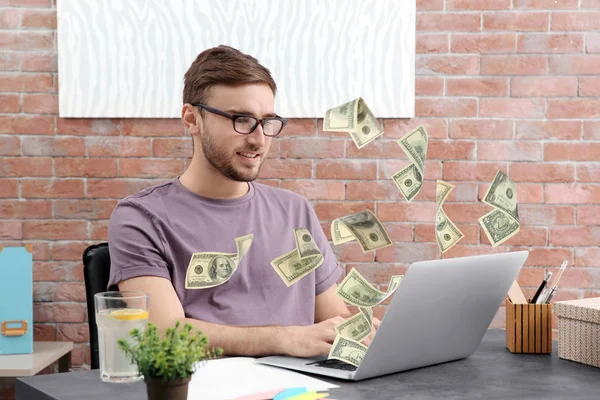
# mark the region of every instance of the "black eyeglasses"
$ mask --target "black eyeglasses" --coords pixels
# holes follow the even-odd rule
[[[251,115],[241,114],[230,114],[220,110],[198,103],[191,105],[204,109],[209,112],[215,114],[231,119],[233,124],[234,129],[237,133],[244,134],[251,134],[257,127],[260,123],[262,126],[264,135],[271,137],[277,136],[283,129],[287,123],[287,119],[278,116],[259,119]]]

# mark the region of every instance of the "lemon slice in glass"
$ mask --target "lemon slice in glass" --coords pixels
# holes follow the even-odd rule
[[[121,320],[128,320],[128,321],[144,319],[148,319],[149,312],[141,309],[119,309],[111,312],[110,317]]]

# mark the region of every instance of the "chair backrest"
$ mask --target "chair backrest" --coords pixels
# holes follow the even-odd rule
[[[94,294],[107,291],[107,286],[109,281],[110,267],[110,259],[108,243],[100,243],[88,247],[83,253],[84,277],[86,293],[86,298],[88,314],[88,322],[90,342],[91,364],[91,369],[99,369],[99,364],[98,334],[97,331],[95,313]]]

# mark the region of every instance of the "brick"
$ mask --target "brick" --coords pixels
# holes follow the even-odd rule
[[[518,203],[521,204],[538,204],[543,202],[544,198],[544,188],[543,184],[539,183],[518,183],[516,187]],[[482,200],[485,196],[491,182],[487,183],[480,184],[478,188],[479,192],[478,195],[478,199]]]
[[[56,341],[56,331],[54,325],[46,324],[40,324],[36,323],[34,326],[34,341]]]
[[[280,188],[281,186],[281,181],[278,179],[256,179],[256,181],[255,182],[263,184],[274,187]]]
[[[532,99],[528,98],[481,98],[479,106],[479,116],[484,117],[517,118],[543,118],[545,115],[545,109],[546,107],[544,99],[540,99],[536,98]]]
[[[15,52],[12,53],[3,53],[5,54],[0,53],[0,71],[19,71],[19,54]]]
[[[585,34],[586,52],[589,53],[600,53],[600,33],[592,32]]]
[[[147,187],[151,186],[151,181],[147,179],[117,179],[108,180],[104,179],[88,179],[87,186],[87,198],[106,198],[121,199],[127,196],[138,192]]]
[[[454,140],[450,141],[430,140],[428,146],[427,155],[427,159],[436,160],[469,160],[474,159],[476,146],[474,141],[466,141]]]
[[[20,96],[17,94],[0,94],[0,112],[5,113],[18,113],[21,111]],[[443,95],[443,81],[442,83],[442,93]]]
[[[353,141],[346,141],[345,157],[348,159],[362,158],[366,158],[382,160],[382,159],[386,160],[390,159],[405,158],[405,154],[397,142],[397,140],[392,140],[380,139],[371,143],[367,146],[361,149],[357,148]]]
[[[355,262],[368,262],[372,263],[374,260],[374,252],[363,253],[360,247],[356,241],[354,241],[333,247],[336,258],[342,262],[350,261]],[[329,233],[330,229],[324,230]]]
[[[577,96],[577,77],[511,77],[511,97],[554,97]]]
[[[408,243],[413,242],[413,225],[405,223],[386,223],[385,228],[390,238],[393,243],[408,242]]]
[[[54,217],[63,219],[84,219],[88,220],[109,219],[116,205],[117,200],[108,200],[54,200]]]
[[[31,28],[52,29],[56,30],[57,26],[57,12],[54,10],[21,10],[21,28],[29,29]]]
[[[517,279],[517,281],[522,288],[526,288],[528,287],[536,290],[543,279],[546,272],[541,268],[535,268],[523,267],[519,272]],[[519,233],[517,236],[521,235]]]
[[[583,138],[585,139],[600,140],[600,121],[584,121],[583,124]]]
[[[119,166],[119,177],[141,177],[145,178],[164,177],[171,177],[179,175],[183,172],[183,164],[180,160],[148,159],[121,159]]]
[[[166,139],[160,138],[152,139],[152,155],[155,157],[178,158],[183,158],[192,157],[193,153],[193,144],[191,138],[172,138]],[[129,138],[122,138],[125,139],[144,139],[142,138],[136,138],[133,137]]]
[[[405,222],[409,221],[418,222],[435,222],[435,203],[378,203],[378,210],[377,214],[380,221],[393,222]]]
[[[508,140],[513,138],[513,122],[508,120],[498,120],[494,119],[490,120],[478,119],[477,120],[471,119],[454,119],[450,121],[449,130],[449,137],[453,139],[499,139]]]
[[[416,9],[420,11],[430,10],[431,11],[440,11],[444,9],[444,0],[416,0]]]
[[[0,134],[41,134],[52,135],[54,132],[54,120],[52,116],[38,116],[20,115],[14,116],[0,115]]]
[[[479,72],[479,56],[475,55],[443,55],[430,54],[426,55],[417,55],[416,60],[416,74],[421,75],[441,74],[444,75],[477,75]]]
[[[88,223],[90,233],[89,238],[90,240],[101,241],[108,241],[108,221],[96,221]]]
[[[2,31],[0,34],[0,50],[5,51],[49,51],[53,50],[53,32],[44,32],[20,31],[16,32],[10,31]]]
[[[449,161],[444,163],[443,179],[449,181],[473,181],[477,182],[482,181],[492,181],[494,178],[498,170],[508,171],[508,163],[494,162],[483,162],[461,161]]]
[[[21,73],[8,72],[4,73],[0,73],[0,92],[50,92],[53,90],[52,81],[52,77],[50,74],[40,73]]]
[[[573,250],[564,248],[532,247],[521,248],[515,247],[512,251],[529,250],[529,255],[525,263],[526,267],[536,266],[537,267],[550,267],[560,265],[566,258],[570,263],[573,259]]]
[[[21,189],[23,198],[84,198],[84,184],[83,180],[77,179],[58,179],[52,178],[50,179],[24,179],[22,182],[22,187]]]
[[[17,156],[21,155],[21,142],[19,137],[13,136],[0,136],[0,156]]]
[[[39,136],[32,136],[30,137],[24,137],[22,141],[22,149],[24,157],[25,156],[58,157],[75,156],[86,156],[86,150],[85,141],[83,138],[71,137]]]
[[[517,120],[515,123],[516,140],[542,140],[546,139],[561,140],[575,140],[581,138],[581,130],[582,125],[580,121],[537,121]]]
[[[596,9],[600,8],[600,0],[581,0],[581,5],[579,6],[583,9]]]
[[[500,161],[541,161],[543,152],[542,143],[522,142],[509,142],[481,141],[478,143],[477,154],[477,160]]]
[[[17,158],[3,158],[0,164],[0,176],[19,177],[28,176],[26,177],[41,176],[52,176],[52,158],[47,158],[19,157]]]
[[[433,139],[431,138],[443,139],[447,138],[447,122],[443,119],[418,118],[403,119],[384,119],[384,136],[387,138],[392,138],[397,139],[401,138],[419,126],[423,126],[427,133],[429,139]]]
[[[344,152],[345,144],[343,140],[330,139],[312,138],[305,139],[303,138],[298,139],[294,138],[283,138],[280,142],[280,158],[304,158],[315,159],[338,158],[344,157]]]
[[[448,0],[446,6],[447,11],[448,10],[503,10],[511,8],[511,0]]]
[[[501,12],[487,13],[483,13],[483,29],[490,31],[526,32],[543,32],[548,31],[549,27],[550,16],[550,12],[541,12],[533,11],[529,12],[517,11],[508,12],[500,11]]]
[[[577,225],[600,225],[600,206],[590,206],[578,205],[577,208]]]
[[[446,80],[446,95],[451,96],[475,96],[479,97],[492,96],[506,96],[508,93],[508,79],[506,78],[495,77],[483,78],[479,77],[475,78],[464,77],[458,78],[447,77]]]
[[[14,220],[3,220],[0,224],[0,240],[18,240],[23,238],[23,234],[22,223],[21,221]]]
[[[444,206],[444,210],[450,219],[456,224],[468,223],[472,223],[477,221],[479,217],[492,210],[492,208],[486,204],[481,203],[477,204],[446,203]]]
[[[60,303],[34,303],[33,309],[34,313],[34,320],[37,322],[84,322],[84,304]]]
[[[2,9],[0,12],[0,29],[17,29],[19,25],[19,9]]]
[[[58,101],[58,94],[23,94],[23,112],[33,114],[58,114],[59,110]]]
[[[520,231],[516,235],[504,242],[504,245],[511,246],[515,245],[522,246],[545,246],[547,241],[547,227],[533,227],[525,225],[521,225]],[[480,239],[482,244],[488,244],[490,243],[485,233],[482,228]],[[539,285],[539,283],[543,277],[540,277],[537,284]]]
[[[317,127],[316,123],[314,119],[300,118],[289,118],[287,124],[284,129],[278,137],[294,137],[298,136],[303,137],[313,137],[317,135]],[[275,144],[275,141],[271,143]]]
[[[527,33],[518,35],[517,52],[522,53],[541,53],[546,54],[569,53],[580,53],[584,51],[584,34],[558,34],[536,33]]]
[[[548,63],[546,55],[507,55],[481,55],[481,75],[544,75],[547,73]]]
[[[595,75],[600,74],[600,55],[594,55],[567,55],[549,56],[549,73],[559,75]]]
[[[89,341],[89,329],[87,323],[69,323],[67,324],[57,324],[57,333],[56,331],[58,341],[70,341],[76,343],[81,343]]]
[[[52,245],[51,255],[53,261],[81,261],[82,256],[85,249],[89,246],[93,244],[93,242],[73,241],[55,241]]]
[[[19,181],[16,179],[6,179],[0,178],[0,198],[15,198],[19,196]],[[2,209],[0,206],[0,215],[2,215]],[[2,202],[0,199],[0,205]]]
[[[58,67],[57,54],[53,53],[21,53],[21,70],[25,72],[58,72]]]
[[[117,176],[117,159],[99,158],[56,158],[54,164],[55,176],[60,177],[113,177]],[[125,160],[121,160],[120,168],[122,172],[126,165]]]
[[[565,183],[563,184],[549,184],[545,185],[545,190],[544,195],[545,199],[545,203],[552,204],[600,204],[600,185]]]
[[[600,29],[600,12],[595,12],[589,11],[587,12],[553,12],[552,16],[551,31],[596,31]]]
[[[457,33],[451,35],[451,51],[454,53],[475,53],[479,54],[506,53],[514,53],[516,48],[516,34],[512,33],[475,33],[461,34]]]
[[[281,187],[284,189],[290,190],[303,196],[310,200],[344,200],[345,189],[344,182],[340,181],[318,180],[295,180],[283,180]]]
[[[355,202],[348,201],[338,202],[333,201],[323,202],[316,201],[314,205],[315,212],[321,221],[332,221],[337,218],[356,213],[361,212],[368,209],[375,212],[375,207],[374,202],[363,201]]]
[[[461,31],[465,32],[476,31],[480,31],[481,25],[481,15],[472,13],[448,12],[441,13],[433,12],[417,12],[416,30],[421,32],[428,31]]]
[[[149,157],[152,153],[152,146],[155,145],[159,148],[165,149],[161,144],[156,144],[160,139],[154,140],[154,144],[151,144],[151,139],[142,137],[109,137],[95,136],[86,138],[87,154],[90,157]]]
[[[578,0],[559,0],[561,1],[553,0],[514,0],[513,5],[515,9],[578,9]]]
[[[315,177],[318,179],[336,179],[347,180],[376,179],[377,173],[377,166],[376,161],[358,160],[320,160],[315,162]]]
[[[171,136],[175,137],[184,135],[184,127],[180,119],[124,119],[122,123],[123,136],[150,136],[154,137],[159,136]]]
[[[54,301],[55,284],[46,282],[33,282],[33,302],[50,302]]]
[[[5,5],[9,5],[15,7],[27,7],[42,8],[46,8],[51,6],[51,4],[49,0],[5,0],[3,1],[8,4],[2,4]]]
[[[64,262],[34,261],[33,266],[33,281],[64,281],[68,279],[68,269]]]
[[[600,227],[583,227],[579,226],[575,227],[555,226],[550,228],[549,244],[552,246],[572,246],[576,247],[581,246],[600,246]]]
[[[430,53],[447,53],[449,49],[448,40],[448,34],[444,33],[443,34],[435,33],[426,33],[416,32],[416,44],[415,50],[417,54]]]
[[[381,159],[383,160],[378,160],[379,167],[377,179],[391,179],[392,176],[410,163],[407,159],[397,160]],[[436,180],[442,178],[442,162],[429,159],[425,165],[425,173],[424,180]]]
[[[378,262],[387,262],[404,263],[408,264],[419,261],[439,258],[438,257],[438,245],[431,243],[404,243],[396,244],[376,251],[376,258]]]
[[[417,76],[415,79],[415,92],[416,96],[442,96],[444,93],[444,77],[424,76]]]
[[[262,165],[259,176],[264,179],[265,178],[287,179],[290,178],[312,178],[312,160],[285,160],[273,159],[267,161]]]
[[[351,181],[346,184],[346,200],[378,200],[382,199],[391,200],[399,200],[403,198],[396,186],[393,182],[383,181]]]
[[[600,267],[600,248],[576,248],[575,251],[575,266],[580,267]]]
[[[577,182],[600,182],[600,164],[580,163],[582,164],[577,164]]]
[[[579,88],[578,95],[581,97],[600,97],[600,77],[590,77],[580,76],[579,79]]]
[[[510,167],[510,177],[515,182],[570,182],[574,180],[574,166],[566,164],[538,163],[512,163]]]
[[[572,206],[558,206],[538,204],[519,204],[519,215],[521,224],[530,225],[549,225],[573,225],[575,218],[575,208]],[[512,176],[512,168],[511,170],[511,178]]]
[[[452,258],[473,256],[500,253],[506,252],[508,248],[501,245],[495,248],[492,248],[488,245],[464,245],[459,243],[442,255],[441,258]]]
[[[87,239],[87,223],[83,221],[23,221],[23,235],[25,239],[71,240],[82,239]]]
[[[52,202],[44,200],[19,199],[17,200],[0,200],[0,218],[16,218],[20,219],[41,218],[52,218]]]
[[[88,118],[83,119],[69,118],[63,118],[57,117],[57,134],[62,135],[73,135],[96,136],[116,136],[120,134],[120,129],[121,123],[119,120]]]
[[[417,98],[415,101],[415,115],[418,117],[472,117],[476,116],[477,110],[477,103],[475,99],[469,98]]]
[[[590,142],[583,142],[579,143],[544,143],[544,159],[547,161],[557,161],[561,160],[566,161],[595,161],[600,160],[600,143]]]

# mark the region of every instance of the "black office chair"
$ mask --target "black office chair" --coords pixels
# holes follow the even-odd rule
[[[107,291],[110,269],[110,259],[108,243],[99,243],[88,247],[83,254],[84,279],[85,283],[87,308],[88,312],[88,322],[90,342],[91,364],[91,369],[99,369],[99,364],[98,334],[97,331],[95,313],[94,294]],[[117,290],[117,288],[111,288],[111,290]]]

